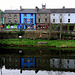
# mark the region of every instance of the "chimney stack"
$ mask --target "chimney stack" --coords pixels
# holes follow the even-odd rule
[[[20,6],[20,10],[22,10],[22,6]]]
[[[39,9],[36,5],[36,11],[40,10]]]
[[[63,6],[63,9],[65,9],[65,6]]]
[[[42,3],[42,9],[46,9],[46,3],[44,6]]]

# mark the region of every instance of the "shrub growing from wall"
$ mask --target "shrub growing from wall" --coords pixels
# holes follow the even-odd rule
[[[24,31],[21,31],[17,32],[18,36],[22,36],[26,33]]]

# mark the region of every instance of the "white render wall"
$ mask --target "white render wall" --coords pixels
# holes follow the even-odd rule
[[[53,19],[55,19],[55,23],[60,23],[60,19],[62,19],[62,23],[68,23],[68,19],[70,19],[69,25],[71,23],[75,23],[75,13],[51,13],[50,16],[50,22],[53,23]],[[55,16],[52,15],[55,14]],[[59,15],[62,14],[62,16]],[[70,14],[70,16],[67,15]]]

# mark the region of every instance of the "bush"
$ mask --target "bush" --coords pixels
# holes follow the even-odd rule
[[[58,31],[57,36],[59,40],[60,33]]]
[[[21,36],[25,34],[25,32],[23,31],[19,31],[18,34],[18,36]]]
[[[50,40],[54,40],[54,37],[51,37]]]

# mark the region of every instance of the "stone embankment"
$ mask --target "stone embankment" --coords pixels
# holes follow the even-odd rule
[[[57,36],[57,32],[51,32],[48,30],[38,30],[34,31],[25,31],[25,33],[22,37],[22,38],[33,39],[43,38],[48,39],[51,37],[56,37]],[[0,39],[12,39],[19,38],[17,32],[19,31],[3,31],[5,32],[0,32]]]

